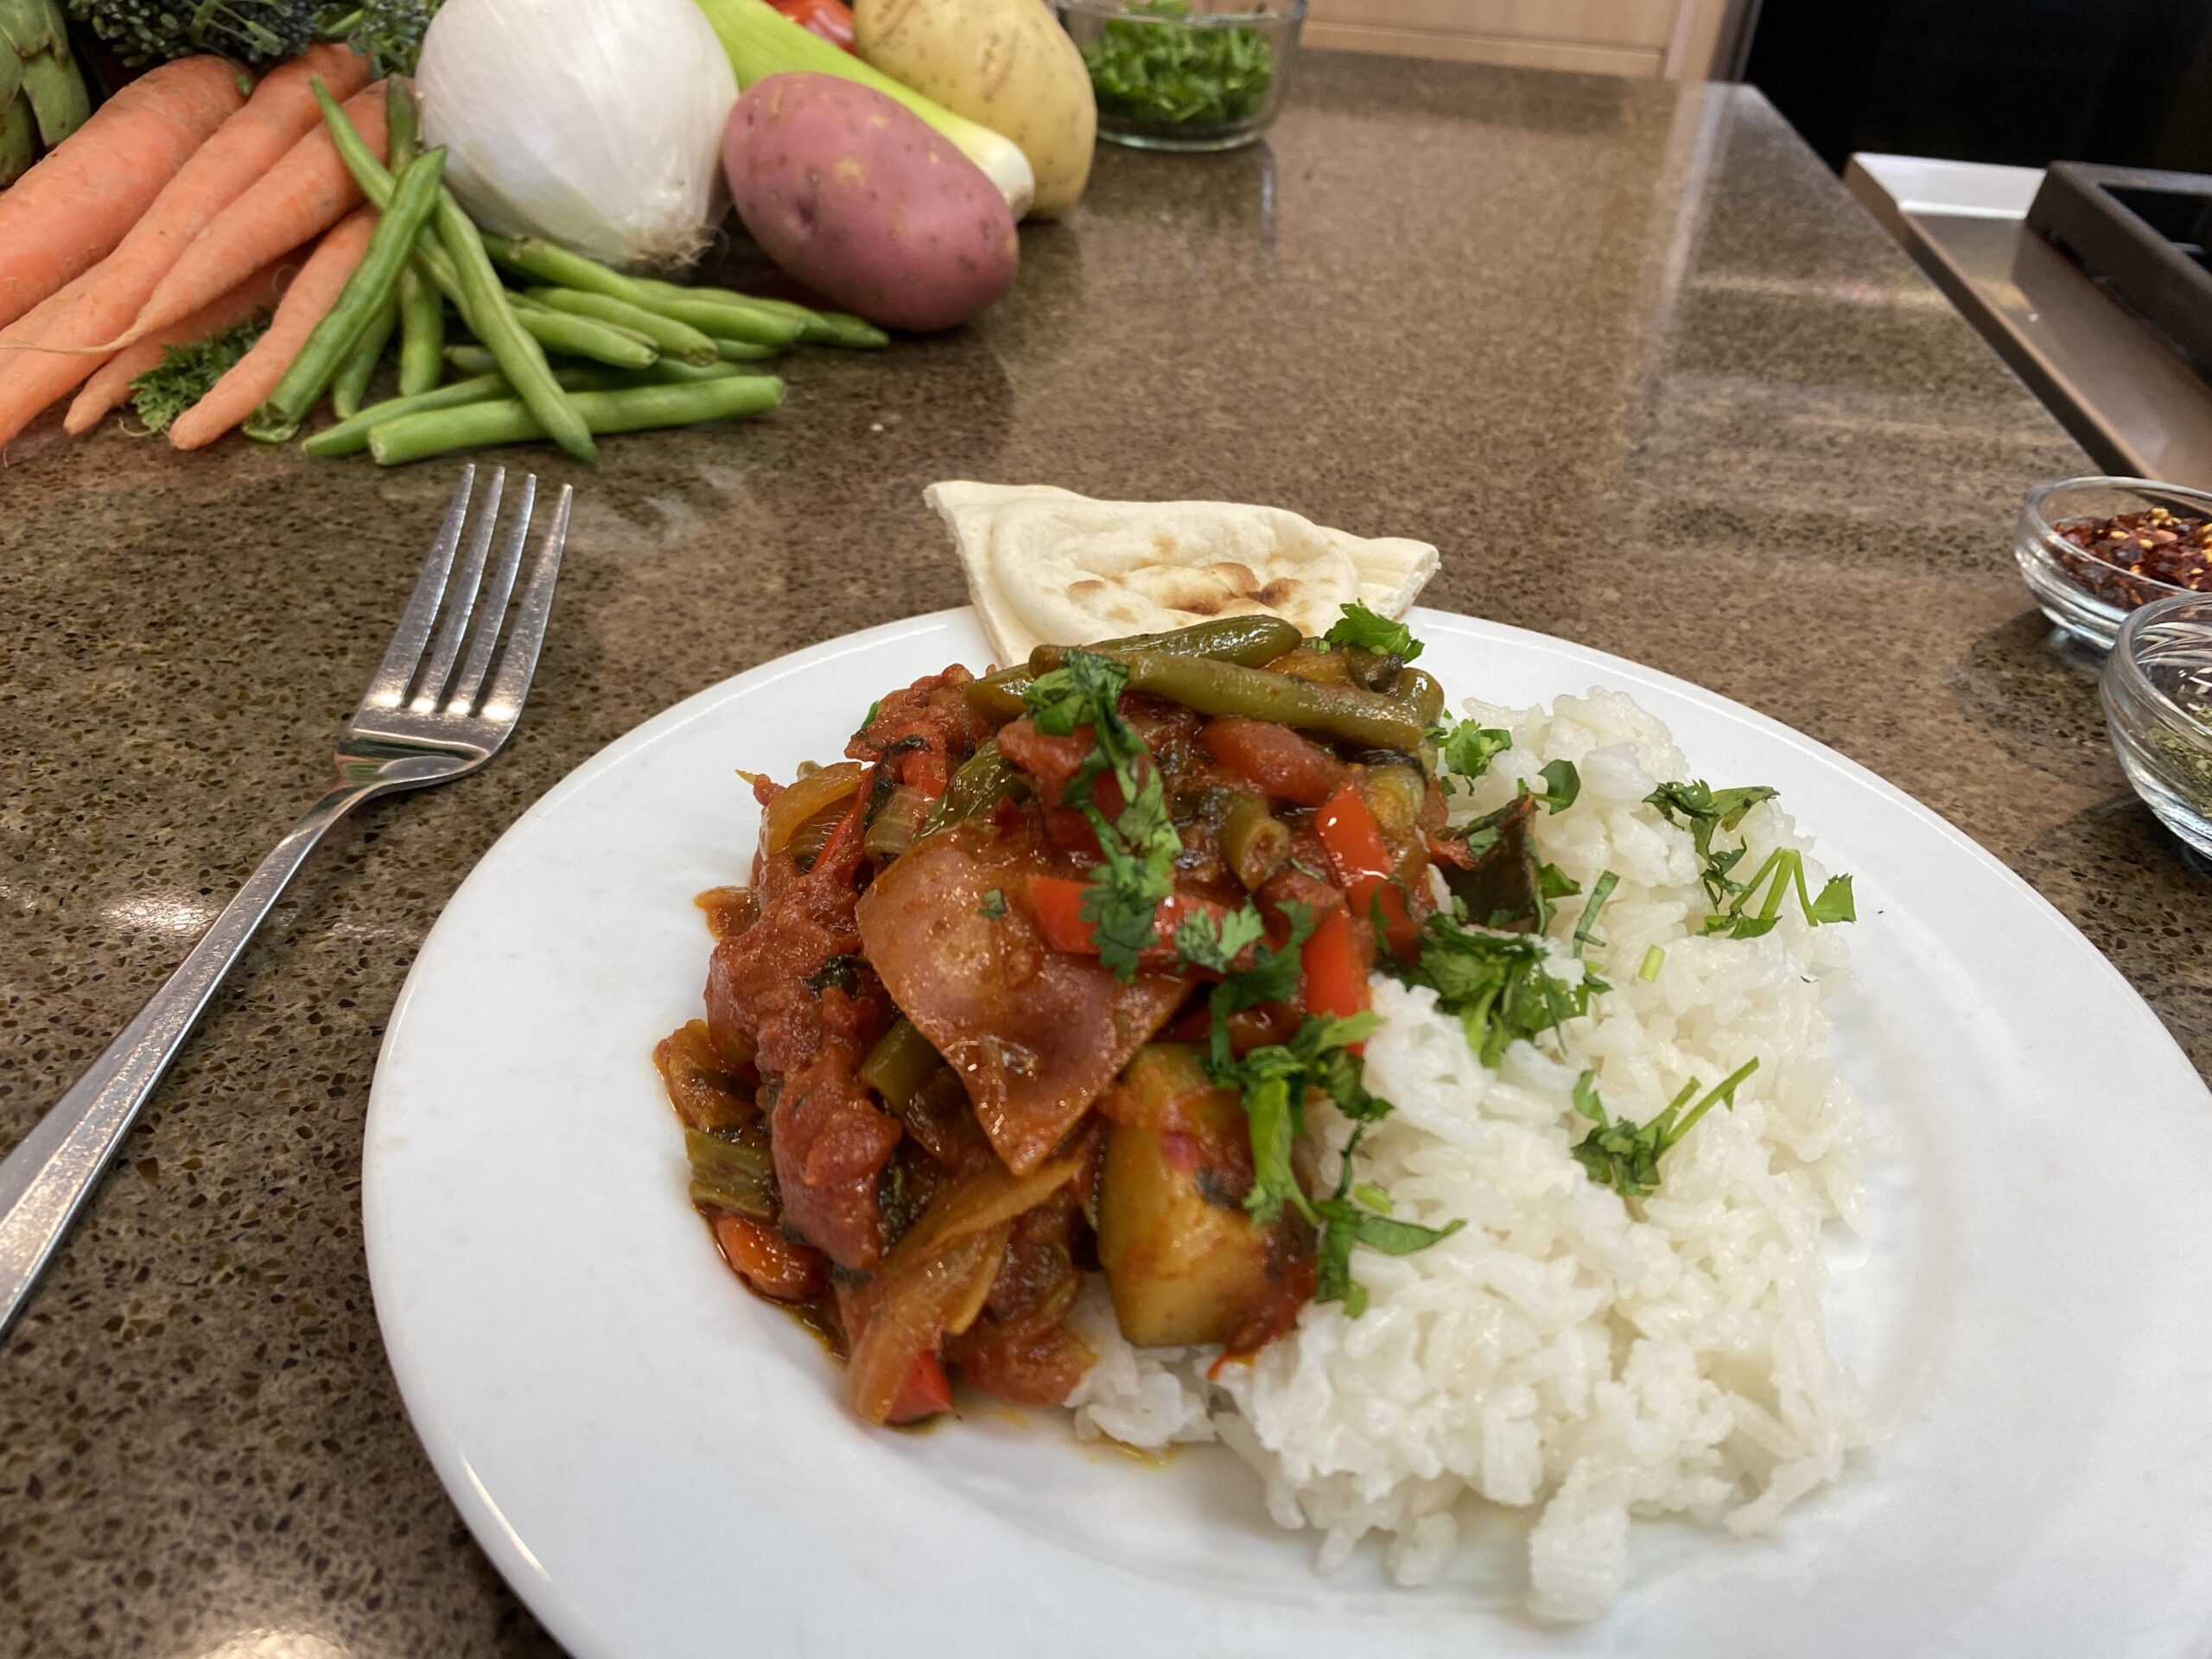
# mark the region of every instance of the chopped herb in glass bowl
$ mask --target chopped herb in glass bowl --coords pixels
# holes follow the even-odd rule
[[[1084,58],[1096,93],[1101,136],[1128,144],[1160,149],[1219,149],[1252,142],[1271,124],[1281,103],[1294,56],[1306,0],[1063,0],[1059,14]]]

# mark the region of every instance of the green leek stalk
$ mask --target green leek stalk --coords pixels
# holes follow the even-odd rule
[[[763,0],[696,0],[728,55],[741,91],[776,73],[800,72],[831,74],[867,86],[895,99],[948,139],[982,169],[1004,196],[1016,221],[1027,214],[1034,195],[1034,173],[1026,156],[1013,142],[996,132],[956,114],[778,13]]]

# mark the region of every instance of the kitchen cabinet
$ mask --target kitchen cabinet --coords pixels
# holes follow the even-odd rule
[[[1312,0],[1303,38],[1310,47],[1649,77],[1707,79],[1730,57],[1746,0]]]

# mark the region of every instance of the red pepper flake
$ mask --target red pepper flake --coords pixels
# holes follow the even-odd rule
[[[2064,520],[2053,526],[2057,537],[2075,553],[2063,549],[2056,553],[2058,562],[2088,593],[2122,609],[2132,609],[2164,595],[2157,585],[2202,593],[2212,592],[2212,518],[2175,514],[2160,506],[2145,512]]]

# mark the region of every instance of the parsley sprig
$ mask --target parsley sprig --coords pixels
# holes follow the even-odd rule
[[[1100,655],[1071,650],[1060,667],[1039,676],[1024,692],[1025,708],[1040,733],[1065,737],[1087,726],[1094,732],[1094,747],[1068,779],[1062,802],[1083,812],[1100,843],[1102,862],[1092,868],[1080,916],[1091,925],[1101,961],[1125,982],[1135,979],[1140,952],[1154,943],[1157,907],[1173,893],[1174,861],[1183,849],[1166,806],[1161,778],[1141,740],[1119,713],[1118,702],[1128,679],[1126,668]],[[1095,780],[1106,772],[1112,775],[1125,804],[1111,823],[1095,804]]]
[[[1699,1098],[1700,1081],[1693,1077],[1662,1111],[1641,1128],[1627,1118],[1610,1119],[1595,1086],[1593,1071],[1586,1070],[1579,1077],[1573,1093],[1573,1109],[1595,1125],[1572,1150],[1594,1184],[1611,1186],[1624,1198],[1639,1198],[1649,1196],[1660,1180],[1659,1161],[1716,1103],[1732,1110],[1736,1091],[1759,1067],[1755,1057]]]
[[[1438,739],[1439,759],[1445,771],[1460,779],[1473,780],[1485,774],[1496,757],[1511,747],[1514,737],[1509,729],[1480,726],[1478,721],[1468,718],[1440,730]]]
[[[1770,786],[1749,786],[1714,791],[1701,780],[1663,784],[1645,798],[1666,817],[1688,830],[1700,865],[1700,880],[1713,908],[1700,931],[1740,940],[1758,938],[1777,925],[1785,898],[1794,889],[1807,925],[1815,926],[1856,920],[1852,878],[1847,874],[1829,878],[1816,898],[1809,893],[1801,852],[1777,848],[1747,880],[1737,880],[1734,873],[1748,853],[1748,844],[1739,841],[1733,848],[1715,843],[1716,834],[1734,832],[1751,809],[1777,794]]]

